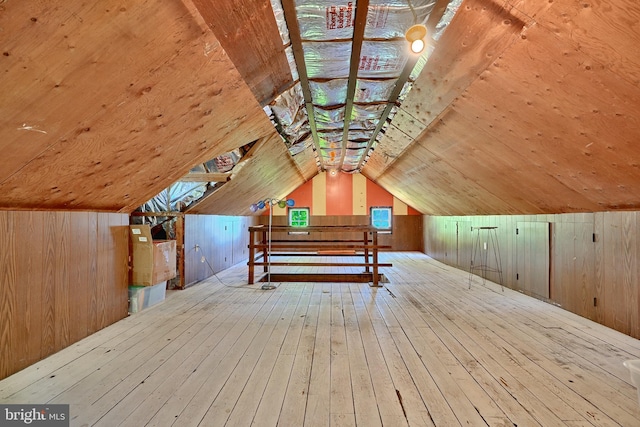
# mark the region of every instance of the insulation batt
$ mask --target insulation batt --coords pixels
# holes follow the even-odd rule
[[[345,144],[344,171],[356,168],[363,157],[370,140],[374,144],[383,139],[384,130],[399,108],[395,105],[378,134],[374,132],[408,59],[404,33],[409,26],[426,21],[435,4],[435,0],[369,0],[367,17],[358,65],[358,72],[351,116],[345,120],[345,110],[357,1],[295,0],[296,17],[300,30],[304,60],[318,134],[319,155],[326,168],[342,158],[337,155]],[[309,137],[310,128],[300,84],[292,92],[283,94],[271,105],[274,116],[283,127],[288,142],[298,150],[305,140],[310,148],[314,143]],[[270,0],[295,82],[299,77],[280,0]],[[430,44],[413,69],[396,102],[401,103],[405,100],[434,48]],[[439,38],[463,0],[452,0],[432,37]],[[348,123],[347,141],[343,141],[343,127]]]

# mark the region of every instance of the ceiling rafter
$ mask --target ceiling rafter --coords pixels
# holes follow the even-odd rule
[[[358,71],[361,59],[361,53],[367,19],[369,0],[358,0],[356,4],[356,8],[353,37],[349,74],[345,107],[345,112],[343,133],[340,162],[337,169],[342,169],[347,149],[349,134],[349,129],[353,107],[353,103],[358,77]]]
[[[370,0],[359,0],[342,7],[323,2],[318,9],[305,2],[299,4],[292,0],[281,0],[281,14],[287,27],[295,64],[298,70],[308,124],[312,137],[316,167],[321,171],[330,169],[350,173],[359,172],[388,122],[394,106],[399,106],[401,95],[414,70],[418,57],[411,53],[403,32],[399,32],[403,25],[428,24],[432,34],[447,12],[451,0],[422,0],[415,6],[408,0],[405,8],[378,4],[370,6]],[[431,33],[425,40],[432,46],[436,44]],[[333,89],[334,97],[329,105],[326,100]],[[361,84],[365,99],[356,94]],[[326,15],[326,27],[320,24]],[[410,8],[413,20],[407,16]],[[348,45],[348,50],[338,44]]]
[[[191,172],[178,180],[181,182],[224,182],[228,181],[231,177],[232,174],[230,170],[229,172],[218,173],[216,172]]]
[[[430,13],[425,24],[427,31],[427,36],[432,39],[434,32],[435,34],[437,24],[438,24],[444,15],[451,0],[436,0],[435,4]]]
[[[367,161],[367,155],[373,146],[378,135],[384,126],[393,107],[396,103],[404,86],[409,79],[412,71],[421,55],[411,55],[406,63],[402,73],[398,78],[397,82],[378,123],[363,155],[360,160],[357,169],[359,172]],[[427,30],[427,38],[428,42],[435,46],[436,42],[433,38],[437,25],[443,17],[451,0],[436,0],[436,1],[425,23]]]
[[[210,172],[210,170],[206,163],[201,164],[207,172],[190,172],[179,179],[180,182],[199,182],[203,183],[208,182],[214,182],[223,183],[234,178],[245,165],[249,163],[252,158],[261,145],[263,145],[268,138],[264,137],[252,142],[249,149],[238,161],[233,167],[232,170],[225,172]]]
[[[372,148],[377,136],[385,125],[386,121],[400,94],[405,84],[408,80],[414,67],[421,55],[411,55],[408,59],[400,76],[399,76],[385,108],[369,141],[365,150],[365,154],[361,157],[356,170],[361,170],[366,161],[367,154]]]
[[[184,176],[177,181],[186,182],[215,182],[219,184],[209,189],[205,193],[202,198],[193,202],[189,207],[189,209],[195,208],[223,186],[236,178],[242,169],[251,162],[257,152],[264,146],[265,146],[272,136],[266,136],[256,140],[233,168],[232,170],[222,173],[197,173],[192,172]]]
[[[314,148],[314,150],[317,154],[316,159],[320,170],[324,169],[322,157],[319,155],[320,151],[317,128],[315,120],[311,91],[304,57],[304,52],[297,17],[294,0],[281,0],[285,21],[289,31],[289,36],[301,86],[310,126]]]

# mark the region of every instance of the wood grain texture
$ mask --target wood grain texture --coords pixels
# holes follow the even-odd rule
[[[528,141],[523,141],[520,147],[514,134],[521,135],[525,132],[514,132],[513,126],[504,130],[503,134],[498,135],[496,129],[502,129],[502,121],[494,118],[490,112],[497,113],[497,108],[480,112],[473,111],[473,103],[480,101],[478,96],[470,94],[458,99],[451,110],[446,113],[436,130],[424,144],[426,149],[447,160],[447,165],[482,186],[484,191],[490,192],[501,200],[508,201],[508,206],[496,207],[502,209],[510,208],[532,213],[560,212],[561,209],[596,209],[598,206],[576,189],[568,186],[561,178],[565,173],[562,167],[540,158],[539,153],[552,151],[539,149]],[[495,95],[494,84],[498,84],[500,78],[491,83],[478,83],[475,87],[482,86],[486,91],[482,96],[483,101],[491,102]],[[512,107],[507,114],[522,110],[526,102]],[[519,118],[524,122],[530,119],[525,112]],[[521,157],[524,151],[530,152],[526,158]],[[525,128],[526,123],[517,125]],[[508,105],[507,99],[501,104]],[[503,138],[507,134],[507,144]]]
[[[71,318],[70,311],[74,295],[70,291],[70,272],[73,262],[70,256],[71,252],[70,229],[71,213],[58,213],[56,222],[49,224],[49,227],[55,231],[55,254],[54,289],[54,322],[55,326],[54,347],[56,351],[66,347],[70,344],[70,338]]]
[[[2,41],[4,78],[0,90],[14,95],[6,97],[0,112],[3,122],[0,147],[11,156],[0,174],[1,189],[0,205],[6,209],[85,209],[113,211],[132,211],[183,175],[193,166],[276,131],[231,62],[191,3],[146,1],[125,7],[115,2],[105,2],[98,7],[80,2],[13,4],[4,5],[0,23],[6,34],[21,34],[20,38],[12,36]]]
[[[591,212],[600,210],[633,209],[640,203],[631,189],[638,183],[637,151],[629,129],[638,127],[639,86],[635,77],[637,56],[631,46],[639,36],[635,26],[620,24],[639,13],[637,6],[624,0],[614,4],[601,2],[585,4],[562,0],[551,3],[540,1],[526,2],[518,1],[486,3],[465,2],[441,39],[401,110],[425,124],[427,128],[411,142],[406,140],[408,147],[399,159],[383,157],[385,140],[395,149],[398,138],[384,138],[363,172],[397,197],[406,191],[401,183],[409,182],[411,187],[423,190],[412,192],[409,199],[422,213],[457,214]],[[401,116],[392,126],[392,136],[399,131],[411,136],[415,125]],[[483,33],[483,37],[469,38],[477,30]],[[415,170],[415,164],[431,165]],[[427,172],[436,167],[437,177]],[[459,211],[450,204],[457,199]],[[490,200],[490,209],[481,203]],[[457,26],[468,19],[468,25]]]
[[[87,247],[89,256],[88,260],[89,264],[89,282],[91,285],[88,290],[88,294],[89,298],[87,302],[89,308],[88,317],[88,333],[91,334],[96,332],[100,329],[98,319],[98,294],[97,290],[98,278],[99,240],[97,237],[99,231],[98,214],[94,215],[91,215],[89,219],[89,228],[90,232],[89,236],[94,236],[97,238],[90,239]]]
[[[422,217],[418,215],[394,215],[392,222],[393,229],[392,232],[392,250],[397,251],[423,251],[423,242],[422,237],[423,233],[422,226]],[[382,235],[378,236],[380,242],[383,242]]]
[[[599,427],[634,426],[640,416],[637,392],[622,361],[640,357],[640,343],[636,339],[510,289],[501,290],[492,283],[468,288],[468,275],[417,252],[386,252],[384,261],[393,262],[385,288],[372,288],[367,284],[339,283],[282,283],[271,292],[244,285],[245,265],[237,265],[194,287],[170,293],[163,303],[127,318],[0,383],[0,401],[19,404],[28,398],[41,402],[70,404],[73,425],[112,426],[166,425],[168,419],[178,425],[296,426],[303,425],[412,426],[537,426],[570,427],[594,425]],[[502,226],[500,218],[484,218],[484,222]]]
[[[4,279],[0,280],[6,291],[15,293],[15,310],[11,313],[5,313],[1,319],[11,319],[8,325],[24,325],[24,328],[12,328],[13,336],[8,346],[16,348],[16,354],[21,356],[20,360],[15,360],[11,363],[7,364],[0,362],[4,366],[18,365],[27,366],[35,361],[39,360],[40,348],[35,348],[36,355],[31,353],[31,348],[32,341],[29,337],[32,330],[37,330],[31,322],[33,315],[37,313],[38,301],[32,301],[28,298],[32,292],[30,286],[39,287],[40,283],[31,281],[29,277],[22,277],[18,284],[9,280]],[[15,259],[13,265],[4,265],[8,270],[2,270],[9,274],[13,271],[14,276],[17,272],[36,270],[31,268],[33,257],[25,244],[18,245],[8,242],[6,254],[14,253]],[[1,232],[12,237],[16,242],[27,241],[31,238],[30,221],[31,215],[12,215],[13,223],[10,231],[5,229]]]
[[[594,254],[595,278],[595,295],[602,304],[596,307],[596,321],[600,323],[604,324],[605,320],[606,307],[605,294],[605,269],[604,246],[602,243],[605,235],[605,212],[594,213],[594,240],[599,243],[595,247]]]
[[[16,292],[19,285],[18,276],[16,269],[16,247],[14,231],[14,215],[5,214],[0,216],[0,246],[3,250],[0,253],[0,266],[2,286],[0,290],[0,316],[2,316],[3,321],[0,327],[0,339],[3,343],[7,343],[6,348],[19,347],[18,337],[15,332],[15,326],[10,319],[14,318],[19,318],[17,312],[19,307],[16,301]],[[15,359],[15,353],[4,350],[0,356],[0,377],[4,378],[15,371],[14,365],[20,366]]]
[[[47,279],[44,275],[44,248],[41,242],[45,233],[45,223],[42,212],[29,212],[27,213],[15,213],[19,223],[15,230],[19,242],[18,253],[20,265],[18,266],[25,294],[20,297],[25,298],[21,303],[25,316],[25,322],[23,331],[27,345],[26,354],[26,364],[29,365],[47,356],[43,353],[40,339],[43,329],[43,290],[44,284]]]
[[[416,82],[414,87],[403,104],[403,109],[427,126],[458,96],[466,90],[503,51],[517,40],[526,23],[527,18],[514,9],[505,9],[497,2],[488,3],[481,0],[469,0],[459,11],[451,22],[451,26],[441,37],[435,50]],[[474,32],[462,31],[473,27]],[[477,33],[482,33],[483,37],[477,37]]]
[[[585,57],[576,59],[571,63],[579,64],[571,74],[567,74],[566,57],[583,56],[571,43],[561,46],[556,36],[545,28],[535,26],[524,31],[522,39],[506,47],[494,61],[443,114],[416,143],[438,154],[447,168],[456,169],[456,173],[482,184],[483,190],[510,204],[495,202],[494,209],[506,213],[513,210],[535,212],[541,210],[547,212],[602,209],[621,206],[634,207],[631,193],[617,194],[637,182],[631,146],[623,133],[627,125],[626,115],[608,107],[612,102],[617,106],[623,105],[622,94],[636,98],[637,88],[609,74],[605,68]],[[405,176],[411,167],[409,158],[403,157],[398,164],[388,168],[386,174],[378,177],[378,183],[397,192],[399,174]],[[603,119],[606,123],[621,122],[612,132],[620,133],[607,145],[600,144]],[[477,206],[478,202],[459,185],[453,191],[464,200],[473,200],[471,204]],[[621,99],[615,100],[603,95],[603,87],[617,88],[612,91],[621,95]],[[551,89],[555,98],[551,110],[536,107],[547,104]],[[434,162],[411,147],[409,152],[427,162]],[[602,172],[594,165],[603,161],[613,166]],[[421,210],[434,208],[423,197]],[[578,92],[571,89],[575,84],[583,89]],[[419,194],[412,194],[412,200],[419,199]],[[579,146],[579,137],[586,141]],[[553,141],[572,141],[563,144]],[[393,175],[393,180],[385,175]]]
[[[292,157],[301,175],[304,178],[305,182],[313,178],[319,172],[317,167],[316,160],[315,151],[306,149]]]
[[[281,93],[293,84],[293,80],[283,44],[269,0],[223,0],[193,0],[194,4],[225,50],[261,105],[267,105]]]
[[[552,13],[542,14],[537,19],[538,24],[547,27],[560,37],[569,38],[578,45],[580,50],[600,63],[605,65],[610,72],[636,86],[640,86],[640,60],[636,54],[637,46],[640,41],[640,34],[637,30],[636,22],[640,19],[640,12],[636,3],[631,0],[616,1],[613,5],[609,2],[602,0],[598,0],[587,3],[578,3],[567,0],[553,1]],[[562,20],[553,19],[557,16],[562,16]]]
[[[56,327],[55,318],[55,289],[56,262],[57,240],[60,236],[56,235],[56,226],[59,220],[57,212],[44,212],[40,219],[44,223],[42,239],[43,253],[43,263],[42,267],[43,272],[42,301],[41,305],[42,317],[41,332],[39,336],[43,354],[51,354],[56,351],[55,342]],[[60,268],[67,268],[67,265],[60,265]]]
[[[75,342],[89,335],[89,312],[91,304],[90,292],[91,286],[90,280],[91,274],[91,269],[86,266],[91,266],[94,261],[91,257],[94,252],[90,249],[92,245],[95,245],[95,239],[92,238],[91,219],[91,214],[87,212],[78,212],[74,217],[74,225],[71,229],[69,238],[71,243],[70,247],[71,253],[70,258],[75,261],[71,264],[70,273],[69,290],[72,303],[70,315],[73,320],[73,326],[70,330],[70,341]]]
[[[503,209],[513,213],[518,212],[515,208],[505,205],[504,201],[483,186],[482,182],[474,181],[468,177],[466,171],[462,171],[448,164],[445,157],[434,154],[426,147],[421,144],[415,144],[408,148],[401,160],[393,163],[375,182],[385,189],[393,189],[396,197],[402,200],[410,200],[421,204],[415,208],[422,212],[446,212],[453,215],[488,213],[496,213]],[[363,170],[363,174],[373,181],[367,170]],[[466,202],[470,199],[474,200],[473,206]]]
[[[413,138],[407,134],[405,129],[402,130],[396,126],[395,121],[386,128],[384,136],[382,138],[375,148],[374,154],[384,156],[386,163],[390,163],[397,159],[409,145],[413,142]],[[369,170],[375,169],[372,166]]]
[[[579,52],[574,52],[570,43],[563,44],[551,33],[538,26],[526,31],[526,40],[511,47],[464,96],[469,100],[459,106],[460,112],[478,123],[480,128],[499,141],[509,141],[510,147],[519,153],[528,152],[529,160],[551,174],[558,181],[554,187],[561,185],[583,194],[592,202],[584,207],[593,210],[609,208],[607,198],[623,200],[625,196],[615,194],[637,180],[638,170],[632,166],[632,151],[628,135],[624,135],[624,128],[638,119],[622,113],[618,106],[627,102],[625,98],[640,99],[640,93],[637,88],[612,75],[602,66]],[[614,137],[605,144],[601,143],[603,123],[611,124],[618,123],[610,131]],[[550,91],[555,99],[549,109],[536,109],[537,105],[547,105]],[[509,61],[516,56],[527,57],[516,64]],[[600,172],[597,164],[608,164],[607,172]],[[632,201],[626,201],[624,205],[632,209]],[[567,61],[577,66],[568,70]],[[581,87],[579,91],[572,90],[573,85]],[[621,95],[618,99],[612,98],[612,93]],[[610,94],[605,94],[605,88],[611,88]],[[482,104],[483,112],[477,109]]]
[[[129,235],[129,222],[125,216],[109,215],[109,240],[111,244],[110,256],[111,260],[111,269],[114,282],[120,284],[126,282],[127,286],[121,286],[114,290],[112,286],[107,286],[107,301],[109,302],[107,326],[115,322],[128,315],[128,261],[129,247],[128,243]]]
[[[452,258],[446,256],[446,252],[454,250],[447,246],[452,240],[450,223],[464,224],[474,226],[498,225],[498,238],[500,246],[504,285],[558,305],[567,310],[636,338],[640,337],[639,291],[640,283],[638,272],[637,252],[639,245],[637,212],[601,212],[594,214],[586,214],[489,216],[424,216],[423,225],[425,253],[443,262],[468,272],[468,263],[454,263]],[[470,250],[459,237],[457,253],[464,253]],[[516,236],[515,231],[516,224],[521,233]],[[544,289],[550,289],[550,294],[545,295]],[[489,279],[495,281],[495,277],[487,275]],[[547,235],[549,229],[553,231],[551,236]],[[516,280],[516,273],[520,275],[520,280]]]
[[[240,171],[230,180],[210,194],[205,196],[186,210],[188,214],[231,215],[251,215],[250,205],[266,198],[283,198],[304,183],[304,178],[294,166],[293,161],[280,136],[275,135],[258,142],[262,145],[255,152],[252,158],[248,159]]]
[[[596,265],[594,252],[596,244],[593,240],[594,228],[593,223],[580,223],[578,222],[574,224],[576,237],[576,258],[575,291],[573,297],[575,309],[575,313],[592,320],[596,319],[595,311],[598,306],[598,297],[595,287],[595,271]]]
[[[423,247],[422,232],[422,217],[418,215],[394,215],[392,222],[392,234],[378,234],[378,243],[381,245],[391,246],[391,249],[383,249],[392,251],[407,250],[419,250]],[[369,225],[369,216],[363,215],[312,215],[310,218],[310,225],[315,226],[332,226]],[[329,232],[322,232],[322,239],[335,240],[348,238],[360,240],[364,238],[360,232],[345,233]],[[272,239],[303,240],[310,240],[318,237],[309,235],[289,236],[286,235],[280,236],[275,231]],[[288,218],[285,216],[274,216],[272,220],[272,225],[288,225]],[[268,216],[261,216],[256,220],[260,223],[268,227]]]
[[[246,217],[218,216],[214,215],[185,215],[185,285],[188,286],[206,279],[219,272],[231,266],[244,261],[248,260],[248,226],[258,224],[258,218],[250,216]]]
[[[380,185],[378,178],[392,162],[394,158],[390,156],[385,156],[384,151],[379,149],[376,151],[370,151],[368,159],[362,170],[362,174],[372,181]]]
[[[527,276],[526,283],[526,288],[530,295],[540,298],[545,300],[549,298],[549,275],[550,267],[549,263],[550,255],[550,247],[549,224],[543,221],[534,223],[521,223],[525,231],[524,238],[529,242],[525,251],[525,271]],[[521,230],[519,224],[517,229]]]
[[[5,377],[70,345],[127,315],[127,270],[128,236],[122,232],[127,230],[128,219],[126,215],[79,212],[39,212],[1,211],[0,216],[1,238],[0,264],[3,275],[0,291],[0,333],[2,337],[3,349],[0,361],[0,374]],[[102,249],[95,252],[92,247]]]
[[[108,298],[109,277],[108,272],[112,271],[113,266],[111,256],[113,249],[110,239],[109,220],[109,214],[103,213],[97,213],[97,240],[96,275],[95,298],[97,304],[96,309],[95,316],[97,328],[101,329],[108,325],[110,303],[112,303]]]
[[[576,264],[573,260],[575,252],[576,237],[575,224],[573,223],[558,222],[553,224],[552,246],[554,253],[552,268],[552,276],[550,298],[561,306],[569,310],[575,310],[576,303],[579,301],[578,294],[575,299],[570,298],[571,294],[571,284],[576,282]]]
[[[605,300],[608,308],[605,315],[605,322],[612,327],[625,333],[631,335],[636,333],[638,320],[638,289],[637,276],[635,276],[636,266],[636,225],[635,212],[605,216],[605,246],[604,250],[605,260]]]
[[[92,4],[78,0],[47,2],[3,2],[0,14],[0,67],[2,71],[0,117],[0,148],[6,157],[0,173],[0,210],[81,210],[129,213],[185,174],[194,165],[258,140],[272,140],[274,149],[263,150],[252,162],[262,164],[191,213],[246,215],[248,206],[260,197],[286,194],[319,173],[311,146],[292,158],[261,107],[292,81],[269,1],[145,0],[124,6],[113,0]],[[640,123],[640,61],[637,56],[639,5],[632,0],[593,1],[557,0],[466,0],[438,41],[426,65],[363,170],[364,175],[422,213],[443,215],[544,214],[619,211],[640,208],[637,133]]]

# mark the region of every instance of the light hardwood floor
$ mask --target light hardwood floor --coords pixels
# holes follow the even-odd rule
[[[394,266],[383,270],[390,282],[374,289],[365,284],[325,283],[282,283],[274,290],[260,290],[260,284],[246,286],[246,265],[239,265],[184,291],[169,292],[165,302],[127,318],[0,382],[0,403],[70,403],[73,426],[365,426],[640,426],[638,395],[622,362],[628,359],[640,359],[640,342],[546,303],[477,278],[469,289],[469,274],[446,266],[420,253],[382,253],[381,260]]]

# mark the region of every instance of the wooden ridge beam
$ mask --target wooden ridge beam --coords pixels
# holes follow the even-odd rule
[[[229,172],[220,173],[208,172],[210,173],[202,172],[192,172],[186,175],[179,179],[180,182],[225,182],[231,179],[232,173],[231,171]]]

